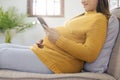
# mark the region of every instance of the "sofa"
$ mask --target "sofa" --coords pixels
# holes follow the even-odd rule
[[[11,70],[8,70],[0,69],[0,80],[120,80],[120,33],[118,33],[118,37],[117,38],[114,46],[112,52],[109,63],[107,71],[104,73],[87,72],[74,73],[70,74],[41,74],[35,73],[23,72]],[[120,21],[120,9],[118,8],[117,8],[111,13],[115,15],[119,18],[119,23]]]

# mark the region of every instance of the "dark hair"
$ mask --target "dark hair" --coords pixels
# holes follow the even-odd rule
[[[109,5],[108,0],[98,0],[97,8],[96,11],[101,13],[106,16],[106,17],[108,20],[110,16]],[[79,15],[74,17],[74,18],[84,15],[86,13],[83,13]],[[72,17],[72,19],[73,19],[73,18]]]
[[[98,0],[97,10],[96,11],[101,13],[105,15],[108,20],[110,16],[109,5],[108,0]]]

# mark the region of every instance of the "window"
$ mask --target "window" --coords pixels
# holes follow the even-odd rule
[[[64,16],[64,0],[29,0],[27,1],[28,5],[27,4],[28,8],[28,15],[31,16],[38,16],[36,15],[45,16],[49,16],[54,17],[52,16],[57,16],[61,17]]]
[[[118,0],[109,0],[110,2],[110,10],[112,10],[112,9],[120,7],[120,1]]]

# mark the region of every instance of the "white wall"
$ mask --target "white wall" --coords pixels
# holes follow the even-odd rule
[[[65,15],[64,17],[50,18],[44,17],[44,18],[50,27],[55,27],[61,25],[63,25],[65,21],[83,12],[84,12],[84,10],[81,4],[81,1],[79,0],[64,0],[65,2],[64,6],[65,5],[64,15]],[[31,45],[33,44],[40,39],[42,39],[42,38],[45,34],[40,24],[37,25],[30,29],[28,29],[23,32],[15,34],[13,38],[12,43],[26,45]],[[0,5],[5,9],[9,7],[10,6],[16,6],[19,10],[20,13],[26,13],[27,11],[27,0],[0,0]],[[0,34],[0,43],[3,43],[4,42],[4,38],[3,34]],[[30,17],[26,20],[33,21],[35,21],[38,20],[34,17]]]

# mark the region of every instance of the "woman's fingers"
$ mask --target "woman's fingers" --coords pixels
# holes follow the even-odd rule
[[[43,40],[38,41],[40,42],[36,42],[36,43],[39,48],[43,48]]]
[[[44,43],[43,42],[43,39],[39,41],[40,44]]]

